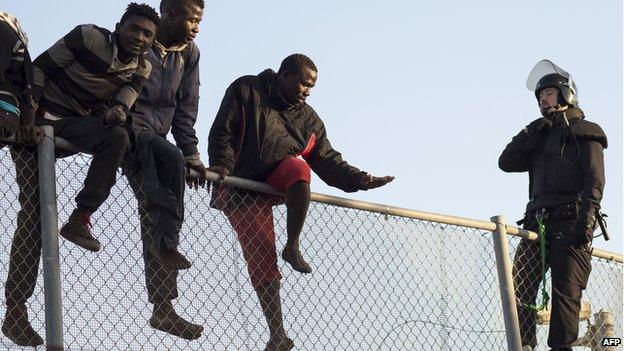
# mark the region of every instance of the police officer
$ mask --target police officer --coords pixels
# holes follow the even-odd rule
[[[543,269],[551,268],[552,288],[552,305],[548,344],[552,350],[572,350],[572,346],[578,335],[578,317],[581,305],[582,292],[586,287],[591,268],[591,242],[605,182],[603,156],[603,151],[607,146],[607,137],[599,125],[586,120],[583,112],[578,105],[577,89],[569,74],[548,60],[542,60],[534,68],[527,81],[527,87],[535,92],[542,116],[529,124],[512,139],[499,158],[499,167],[506,172],[529,172],[529,188],[530,198],[523,221],[525,229],[538,232],[542,224],[545,237],[544,266],[539,241],[521,240],[515,255],[513,269],[515,291],[519,302],[518,310],[523,350],[531,350],[536,347],[536,310],[534,306],[542,277]]]

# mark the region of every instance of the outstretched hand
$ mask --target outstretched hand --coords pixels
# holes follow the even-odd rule
[[[377,188],[383,186],[392,181],[393,181],[395,177],[393,176],[376,177],[371,175],[372,174],[367,174],[362,177],[361,182],[361,189],[363,190],[367,190]]]
[[[218,180],[214,181],[215,185],[215,186],[219,186],[221,182],[225,179],[225,177],[229,175],[229,171],[224,167],[220,166],[211,166],[206,169],[206,171],[217,173],[219,176]],[[210,185],[210,181],[207,176],[206,185],[208,189]]]

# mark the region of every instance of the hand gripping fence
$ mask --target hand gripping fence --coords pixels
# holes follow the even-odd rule
[[[137,200],[126,176],[120,173],[107,201],[93,216],[93,232],[104,247],[98,254],[85,251],[57,236],[59,224],[66,222],[89,165],[90,156],[83,154],[66,155],[72,146],[57,137],[55,158],[51,134],[47,134],[37,153],[34,149],[11,144],[0,151],[0,199],[3,211],[0,222],[5,233],[0,240],[2,260],[0,276],[5,283],[5,303],[26,303],[31,324],[45,338],[48,349],[89,350],[263,350],[269,338],[266,322],[248,275],[261,268],[248,266],[244,257],[255,250],[243,251],[233,224],[252,233],[274,223],[278,254],[285,243],[285,207],[265,193],[280,195],[266,185],[229,176],[223,183],[230,189],[237,189],[238,199],[227,204],[232,211],[269,212],[263,222],[233,223],[220,211],[211,206],[211,193],[204,189],[186,191],[180,249],[193,263],[193,268],[177,273],[174,289],[164,289],[172,277],[165,275],[163,279],[143,260],[142,229],[149,236],[149,220],[138,215],[143,200]],[[301,249],[314,271],[302,276],[278,258],[281,275],[281,301],[285,330],[298,350],[521,350],[520,335],[533,327],[517,323],[520,303],[535,303],[536,296],[518,296],[513,288],[519,284],[541,282],[541,275],[527,275],[518,270],[517,262],[541,262],[536,233],[506,225],[503,216],[494,216],[490,222],[418,211],[312,193],[312,200],[301,238]],[[594,248],[592,273],[583,296],[578,346],[580,350],[617,350],[598,344],[603,337],[622,337],[622,256]],[[149,327],[152,305],[148,300],[154,292],[172,297],[177,314],[204,327],[203,336],[190,342]],[[538,350],[546,349],[549,307],[535,314]],[[17,346],[0,334],[0,349],[14,350]],[[39,274],[39,255],[42,249],[43,274]],[[216,180],[216,174],[207,174],[211,180]]]

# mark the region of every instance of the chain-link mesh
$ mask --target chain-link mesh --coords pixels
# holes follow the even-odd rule
[[[298,350],[505,350],[506,342],[492,237],[490,232],[340,207],[312,202],[301,239],[301,250],[313,269],[313,274],[301,275],[280,258],[276,261],[281,275],[281,304],[286,332]],[[182,228],[180,249],[194,264],[189,270],[180,271],[176,281],[178,297],[172,301],[179,315],[204,327],[203,335],[196,340],[188,341],[154,329],[149,325],[153,305],[149,302],[137,201],[125,176],[120,174],[107,202],[92,217],[94,233],[104,248],[97,254],[86,251],[61,238],[60,248],[65,346],[71,350],[263,350],[269,338],[269,330],[254,286],[266,286],[252,280],[270,279],[273,262],[255,262],[248,267],[244,255],[251,263],[256,250],[244,252],[240,243],[263,239],[241,237],[250,220],[248,216],[264,212],[264,217],[253,217],[252,232],[270,232],[271,223],[275,225],[277,253],[283,248],[286,238],[286,208],[251,192],[237,192],[222,205],[223,212],[211,207],[211,195],[204,189],[187,191],[185,199],[185,220]],[[44,336],[43,283],[42,274],[25,274],[40,251],[40,246],[13,239],[12,235],[21,222],[15,220],[20,209],[15,174],[23,168],[27,183],[36,189],[35,153],[24,154],[30,162],[13,164],[6,147],[0,151],[1,166],[0,199],[4,212],[0,219],[5,234],[1,239],[3,267],[0,271],[0,279],[6,282],[7,299],[26,298],[30,320],[35,330]],[[591,301],[593,313],[603,308],[615,314],[615,331],[621,336],[622,265],[594,259],[594,267],[584,299]],[[78,155],[58,160],[56,168],[59,226],[65,223],[75,206],[74,197],[80,189],[91,157]],[[7,278],[11,243],[21,248],[19,256],[13,255],[22,288],[13,289]],[[38,242],[39,226],[29,222],[23,229],[34,242]],[[173,293],[168,281],[152,281],[155,292]],[[0,348],[13,349],[15,345],[4,336],[0,336]],[[37,199],[35,190],[26,190],[27,199]],[[545,335],[541,326],[538,339],[543,346]],[[28,210],[22,221],[32,220],[29,214],[39,210]],[[28,290],[36,278],[33,294]]]
[[[531,345],[537,342],[535,350],[549,350],[547,344],[552,306],[552,279],[550,265],[552,260],[564,260],[561,256],[552,257],[549,244],[542,255],[539,241],[529,241],[525,239],[514,238],[510,241],[512,249],[514,286],[516,295],[516,301],[520,305],[518,310],[521,333],[524,344]],[[594,257],[591,261],[591,271],[586,289],[582,294],[582,304],[579,316],[579,339],[576,344],[575,350],[591,350],[612,351],[621,350],[621,346],[602,346],[603,338],[622,337],[623,316],[622,273],[622,265],[617,263]],[[545,280],[549,302],[544,309],[543,284]],[[546,264],[545,277],[542,276],[542,256]],[[565,281],[573,281],[573,278],[565,277]],[[562,285],[562,289],[567,289],[566,285]],[[576,253],[567,252],[568,256]],[[572,271],[570,275],[579,273]],[[534,340],[531,335],[536,335]]]

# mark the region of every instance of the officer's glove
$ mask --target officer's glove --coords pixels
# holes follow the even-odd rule
[[[187,175],[186,182],[190,189],[195,188],[196,190],[200,187],[204,187],[206,181],[205,172],[206,174],[206,169],[200,158],[200,154],[192,154],[194,155],[185,156],[184,158],[187,171]],[[199,177],[190,177],[190,170],[193,170],[199,173]]]
[[[537,133],[543,129],[547,129],[551,127],[553,125],[552,121],[544,117],[542,117],[535,120],[525,127],[524,130],[528,135],[533,135]]]

